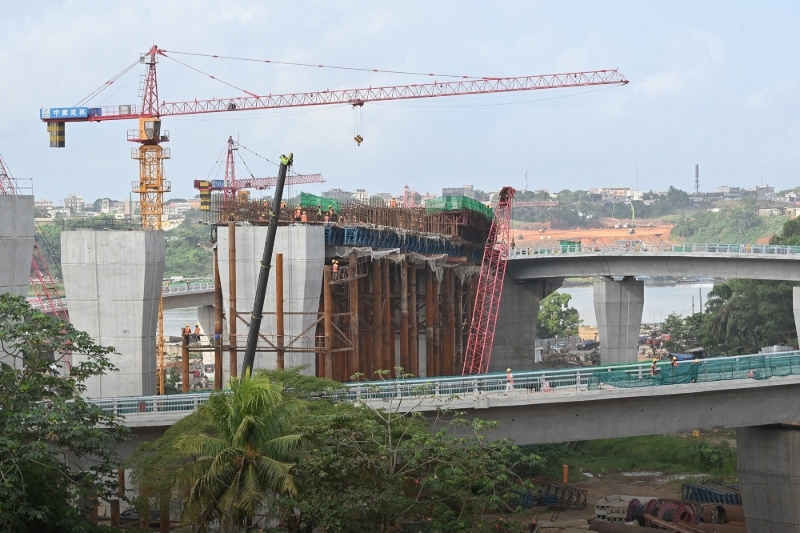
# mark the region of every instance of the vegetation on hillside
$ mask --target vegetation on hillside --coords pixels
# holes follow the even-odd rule
[[[619,202],[608,202],[592,201],[591,194],[586,191],[576,191],[564,190],[556,194],[558,205],[549,207],[514,207],[514,220],[543,223],[548,222],[556,226],[592,228],[590,227],[601,227],[601,218],[611,218],[622,220],[653,218],[684,212],[693,208],[692,200],[686,192],[671,186],[662,194],[651,191],[643,194],[643,200],[632,201],[632,205]],[[528,191],[516,193],[515,201],[522,202],[545,201],[552,200],[548,193],[536,193]]]
[[[744,243],[754,243],[763,237],[779,231],[786,218],[782,217],[768,218],[759,216],[756,212],[756,202],[754,198],[748,197],[730,205],[725,205],[717,211],[704,211],[697,213],[690,217],[684,217],[677,222],[671,233],[671,238],[691,243],[727,243],[731,244]]]
[[[166,255],[165,277],[181,276],[186,277],[211,277],[213,273],[213,255],[211,251],[200,247],[198,243],[211,241],[210,225],[200,223],[202,212],[198,210],[190,210],[186,214],[182,223],[176,228],[165,232],[166,240],[165,257]]]

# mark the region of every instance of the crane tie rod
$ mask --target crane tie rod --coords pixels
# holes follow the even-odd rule
[[[416,75],[434,77],[442,77],[464,79],[496,79],[496,77],[488,76],[475,76],[444,74],[427,73],[408,71],[391,70],[368,68],[351,67],[305,63],[262,59],[249,58],[187,52],[172,51],[162,50],[162,52],[167,53],[222,59],[283,65],[333,69],[355,71],[411,75]]]

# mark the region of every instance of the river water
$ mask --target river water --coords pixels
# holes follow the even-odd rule
[[[694,299],[694,312],[700,312],[700,298],[705,305],[708,293],[713,287],[713,283],[709,282],[689,283],[673,285],[644,285],[644,307],[642,317],[642,321],[647,323],[663,321],[670,313],[686,316],[692,313]],[[594,310],[593,289],[592,285],[563,287],[558,291],[572,295],[570,305],[578,310],[580,317],[585,325],[593,326],[597,324]]]

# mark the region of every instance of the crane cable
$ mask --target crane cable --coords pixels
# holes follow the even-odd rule
[[[223,80],[210,74],[200,70],[176,59],[169,56],[163,55],[163,57],[167,58],[200,74],[208,77],[214,80],[229,86],[235,89],[243,92],[253,97],[258,97],[258,95]]]
[[[105,82],[99,87],[93,91],[87,96],[78,102],[74,107],[79,107],[81,106],[99,94],[115,82],[140,62],[137,60],[109,80]]]
[[[198,53],[173,51],[162,50],[162,52],[176,54],[219,59],[224,59],[251,62],[264,63],[282,65],[332,69],[381,73],[412,75],[416,75],[432,77],[442,77],[464,79],[483,79],[487,80],[500,78],[488,76],[475,76],[444,74],[426,73],[409,71],[391,70],[368,68],[351,67],[294,62],[263,59],[259,59]]]

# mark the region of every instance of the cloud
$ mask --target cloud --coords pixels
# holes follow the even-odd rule
[[[711,57],[712,62],[723,65],[727,64],[727,57],[723,41],[718,36],[713,33],[695,30],[690,30],[690,34],[694,37],[703,41],[709,56]]]
[[[653,97],[660,97],[665,95],[679,93],[683,92],[686,86],[686,77],[681,73],[676,70],[669,72],[653,75],[634,85],[634,90]]]
[[[797,80],[783,80],[772,86],[747,96],[743,102],[744,107],[750,109],[762,109],[768,106],[773,100],[794,92],[797,86]]]

